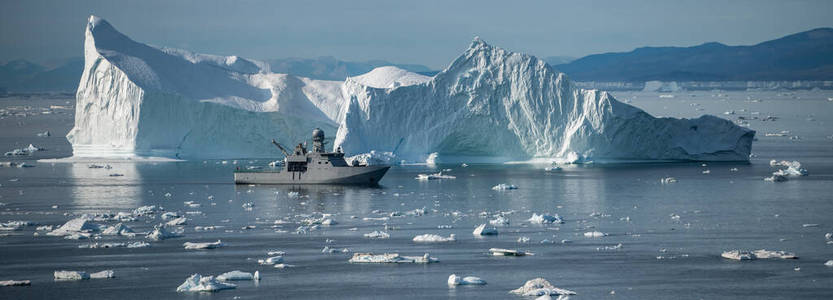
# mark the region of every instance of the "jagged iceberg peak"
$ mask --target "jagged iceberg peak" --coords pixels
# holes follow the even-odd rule
[[[417,85],[390,90],[350,89],[352,95],[334,144],[351,153],[398,150],[397,156],[407,159],[420,159],[434,152],[446,157],[485,156],[521,159],[540,157],[580,157],[585,159],[614,160],[748,160],[754,131],[740,127],[726,120],[710,116],[693,119],[656,119],[638,108],[616,101],[609,93],[575,88],[563,73],[558,72],[538,58],[492,46],[476,37],[469,47],[444,70],[436,75],[427,85]]]

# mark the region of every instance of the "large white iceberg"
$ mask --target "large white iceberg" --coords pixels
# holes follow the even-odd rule
[[[518,160],[540,157],[576,157],[580,160],[685,160],[747,161],[755,132],[709,114],[696,119],[656,118],[637,108],[617,101],[609,93],[577,88],[561,73],[535,57],[505,50],[475,39],[467,50],[433,78],[390,67],[383,67],[341,82],[315,80],[271,72],[266,64],[233,56],[215,56],[150,46],[129,39],[99,17],[91,16],[87,25],[85,45],[85,68],[78,88],[75,126],[67,136],[75,156],[161,156],[186,158],[267,157],[281,154],[268,141],[274,138],[287,144],[305,140],[312,129],[318,126],[327,132],[336,132],[333,148],[341,147],[349,154],[392,152],[399,160],[420,161],[433,152],[440,161],[473,156]]]

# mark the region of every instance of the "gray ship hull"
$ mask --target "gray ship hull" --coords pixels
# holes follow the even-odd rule
[[[236,170],[234,173],[234,179],[236,184],[333,184],[356,185],[376,185],[390,168],[390,166],[363,166],[361,167],[332,167],[325,169],[310,168],[309,170],[302,172],[295,172],[272,170]]]

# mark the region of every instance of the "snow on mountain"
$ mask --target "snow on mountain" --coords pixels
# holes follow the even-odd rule
[[[75,126],[67,136],[76,156],[159,156],[189,158],[219,158],[280,156],[269,142],[272,138],[287,144],[306,140],[313,128],[319,127],[336,136],[334,147],[340,146],[349,154],[396,151],[398,159],[421,160],[430,153],[437,152],[441,161],[456,156],[502,157],[508,159],[528,159],[538,157],[576,157],[589,159],[747,160],[754,132],[713,116],[691,119],[655,118],[637,108],[617,101],[607,93],[576,88],[566,77],[537,58],[493,47],[478,39],[446,69],[431,78],[393,67],[380,67],[366,74],[348,78],[343,82],[316,80],[271,72],[266,64],[233,56],[214,56],[173,49],[153,47],[136,42],[123,35],[102,19],[92,16],[87,25],[85,45],[85,67],[78,90]]]
[[[347,94],[351,95],[335,143],[349,153],[398,150],[397,156],[407,159],[420,159],[435,151],[441,157],[478,156],[494,156],[516,159],[576,156],[580,159],[615,160],[748,160],[754,131],[736,125],[729,121],[708,115],[695,119],[655,118],[635,107],[619,102],[606,92],[579,89],[573,86],[563,73],[559,73],[537,58],[491,46],[476,38],[467,51],[425,84],[382,89],[371,87],[349,79],[345,83]]]
[[[341,82],[313,80],[269,72],[265,64],[233,56],[228,57],[198,54],[182,50],[153,47],[134,41],[117,31],[103,19],[90,16],[85,35],[85,66],[78,89],[75,126],[66,137],[72,143],[74,156],[130,156],[134,155],[178,157],[260,157],[280,154],[269,142],[273,138],[283,141],[292,142],[305,139],[315,126],[334,133],[342,102]]]
[[[386,66],[376,68],[365,74],[349,78],[353,81],[368,86],[376,88],[392,88],[402,86],[408,86],[423,83],[431,80],[431,77],[415,73],[393,66]]]

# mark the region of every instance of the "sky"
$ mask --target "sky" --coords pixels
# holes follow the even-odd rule
[[[228,1],[208,0],[78,1],[0,0],[0,61],[26,59],[41,63],[83,55],[84,26],[89,15],[94,14],[107,20],[121,32],[139,42],[219,55],[237,55],[254,59],[331,56],[345,60],[360,61],[380,59],[398,63],[417,63],[440,69],[465,50],[475,35],[497,46],[542,57],[553,56],[579,57],[596,53],[629,51],[642,46],[692,46],[713,41],[731,45],[748,45],[819,27],[833,27],[833,1],[769,0],[741,1],[670,1],[648,0],[620,1],[450,1],[385,1]]]

